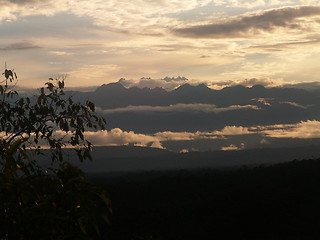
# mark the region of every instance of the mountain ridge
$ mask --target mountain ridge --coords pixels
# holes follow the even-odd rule
[[[96,105],[106,109],[140,105],[159,106],[164,106],[181,103],[187,103],[185,104],[195,103],[214,104],[223,107],[233,105],[248,105],[252,99],[259,98],[266,98],[275,99],[279,101],[293,102],[298,104],[307,105],[313,104],[316,102],[320,102],[320,94],[317,92],[310,92],[306,90],[293,88],[266,88],[261,85],[255,85],[251,87],[246,87],[239,85],[231,87],[227,87],[220,90],[211,89],[204,84],[193,86],[187,83],[173,90],[169,91],[159,87],[151,89],[134,87],[126,88],[120,82],[114,83],[104,84],[96,89],[94,92],[82,93],[80,94],[87,96],[94,101]]]
[[[92,154],[94,162],[86,162],[80,163],[75,158],[71,161],[86,172],[109,172],[134,171],[167,170],[217,168],[224,168],[248,166],[254,166],[265,165],[304,159],[316,159],[320,157],[320,149],[318,145],[309,145],[311,146],[297,147],[268,148],[260,149],[251,149],[235,151],[212,151],[200,152],[176,153],[164,150],[136,147],[118,146],[120,147],[94,147]]]

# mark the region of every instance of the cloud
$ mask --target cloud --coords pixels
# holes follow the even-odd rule
[[[158,87],[170,90],[174,89],[184,84],[188,81],[184,79],[177,79],[176,77],[174,81],[167,81],[163,79],[156,79],[150,78],[146,77],[148,78],[140,78],[139,80],[129,79],[125,79],[123,78],[118,81],[124,86],[128,88],[132,87],[145,88],[145,87],[148,88],[152,89]]]
[[[261,138],[260,144],[262,145],[266,144],[270,144],[267,140],[263,138],[262,140]]]
[[[248,128],[240,126],[227,126],[222,129],[223,130],[208,132],[203,132],[199,131],[195,132],[175,132],[167,131],[155,133],[154,136],[160,141],[187,141],[203,139],[215,139],[220,138],[226,136],[245,135],[250,134],[254,134],[254,132],[250,132]]]
[[[8,19],[14,20],[28,16],[53,16],[60,13],[66,13],[74,15],[78,17],[86,17],[91,18],[93,23],[98,26],[105,27],[110,31],[120,33],[128,33],[130,32],[155,36],[162,33],[165,26],[172,25],[175,21],[169,14],[177,13],[194,9],[195,8],[207,5],[212,0],[177,0],[173,1],[169,0],[154,1],[144,0],[135,0],[137,1],[125,0],[122,1],[114,0],[103,1],[99,0],[71,0],[67,1],[63,0],[10,0],[8,1],[1,1],[0,12],[0,21]],[[158,29],[153,27],[158,25]]]
[[[148,146],[148,145],[159,148],[163,148],[159,140],[155,137],[151,135],[141,134],[136,133],[132,131],[126,132],[128,131],[123,131],[118,128],[116,128],[109,131],[86,132],[85,131],[85,136],[87,140],[91,141],[94,145],[99,146],[110,146],[129,145]]]
[[[247,87],[252,87],[256,85],[260,85],[265,87],[266,88],[282,87],[283,88],[294,88],[303,89],[309,91],[320,90],[320,82],[300,82],[300,83],[285,81],[281,78],[249,78],[251,79],[237,80],[229,80],[225,81],[209,82],[211,81],[206,82],[207,86],[213,89],[220,90],[226,87],[233,87],[239,85]],[[271,100],[273,99],[268,99]]]
[[[313,106],[311,105],[305,106],[294,102],[286,101],[277,101],[273,98],[253,98],[255,99],[251,99],[251,101],[255,101],[265,105],[266,106],[271,106],[271,103],[269,102],[276,102],[282,104],[287,104],[298,108],[305,109],[310,108],[308,107]]]
[[[10,44],[4,47],[0,47],[0,51],[4,51],[21,50],[26,50],[39,48],[41,47],[33,44],[33,43],[26,41],[21,41],[23,42],[18,42]]]
[[[104,110],[100,108],[96,110],[104,114],[111,114],[129,112],[181,112],[204,113],[215,113],[217,114],[222,112],[240,110],[249,110],[247,109],[259,110],[260,108],[254,105],[232,105],[228,107],[226,107],[220,108],[213,104],[188,104],[178,103],[180,104],[176,104],[167,106],[146,106],[148,105],[141,106],[132,106],[132,105],[125,107],[121,108],[107,109]]]
[[[299,41],[286,41],[279,43],[270,44],[260,45],[253,45],[248,48],[257,49],[263,49],[269,51],[281,51],[285,49],[290,48],[297,47],[295,48],[303,47],[307,47],[308,45],[312,46],[319,43],[320,41],[320,40],[318,37],[312,36],[312,39],[303,39]]]
[[[218,135],[225,136],[230,136],[241,135],[252,134],[255,132],[249,131],[249,128],[240,126],[226,126],[220,131],[215,131],[211,134],[215,135],[220,136]]]
[[[224,151],[232,151],[243,150],[245,148],[245,144],[243,143],[242,142],[240,147],[239,147],[235,145],[231,144],[230,146],[226,147],[222,147],[221,150]]]
[[[192,148],[190,149],[184,149],[180,150],[180,153],[186,153],[193,152],[197,152],[200,150],[198,149]]]
[[[271,98],[253,98],[255,99],[251,99],[251,101],[255,101],[260,103],[266,106],[271,106],[270,100],[271,101],[275,99]]]
[[[228,136],[255,134],[260,134],[265,139],[264,143],[268,143],[265,138],[294,138],[305,139],[320,138],[320,121],[310,121],[304,121],[294,124],[281,124],[251,127],[233,126],[226,126],[221,130],[209,132],[173,132],[169,131],[159,132],[152,134],[146,134],[136,133],[133,131],[124,131],[118,128],[107,131],[85,132],[85,137],[95,145],[98,146],[110,146],[128,145],[147,146],[151,146],[159,148],[163,148],[161,143],[168,141],[191,141],[205,139],[221,139],[228,138]],[[57,131],[54,136],[64,136],[65,133],[61,131]],[[224,148],[224,150],[236,150],[235,147],[229,146]],[[243,143],[242,145],[237,147],[237,150],[245,148]]]
[[[115,128],[109,131],[85,131],[84,134],[85,139],[91,142],[95,146],[118,146],[125,145],[146,146],[158,148],[163,148],[158,138],[152,135],[142,134],[136,133],[132,131],[124,131],[118,128]],[[57,139],[61,139],[65,142],[67,147],[71,147],[72,146],[67,144],[70,140],[71,132],[66,133],[65,131],[58,130],[53,133],[53,138]],[[41,140],[38,144],[45,147],[47,145],[45,141]],[[5,135],[5,133],[0,133],[0,137]]]
[[[264,135],[268,137],[275,138],[294,138],[305,139],[320,138],[320,121],[318,121],[312,120],[314,121],[308,120],[310,121],[303,121],[296,124],[290,124],[276,125],[266,126],[262,127],[262,126],[258,127],[259,132]]]
[[[68,52],[62,51],[50,51],[49,54],[60,56],[64,56],[73,55],[73,54]]]
[[[38,3],[42,1],[43,2],[48,2],[51,0],[8,0],[8,2],[20,5],[30,4],[34,4]]]
[[[281,101],[278,103],[286,104],[299,108],[303,109],[307,109],[308,107],[309,106],[304,106],[300,104],[294,102],[286,101]]]
[[[301,83],[287,83],[283,85],[283,87],[288,88],[295,88],[304,89],[309,91],[318,90],[320,89],[320,82],[303,82]]]
[[[256,15],[245,16],[225,22],[220,23],[206,24],[182,28],[173,29],[172,32],[178,36],[196,38],[238,38],[252,36],[262,32],[273,32],[276,28],[299,29],[303,27],[299,20],[301,18],[306,18],[320,15],[320,7],[316,6],[303,6],[301,7],[289,7],[270,10],[255,14]]]
[[[90,141],[93,145],[98,146],[117,146],[126,145],[145,146],[159,148],[163,148],[161,142],[172,141],[191,141],[205,139],[216,139],[223,138],[224,136],[241,135],[246,134],[250,134],[255,133],[248,131],[248,128],[232,126],[225,126],[222,130],[218,131],[208,132],[173,132],[169,131],[159,132],[152,134],[148,134],[136,133],[133,131],[124,131],[119,128],[115,128],[108,131],[88,131],[84,132],[85,139]],[[62,139],[66,143],[70,140],[71,132],[67,133],[63,131],[59,130],[53,133],[53,137],[56,139]],[[38,144],[42,146],[46,146],[46,142],[42,140]],[[0,137],[5,137],[5,132],[0,133]]]
[[[169,131],[159,132],[152,134],[146,134],[136,133],[133,131],[124,131],[118,128],[113,129],[109,131],[85,132],[85,136],[87,140],[91,141],[94,145],[99,146],[108,146],[129,145],[148,146],[160,148],[163,148],[161,143],[168,141],[191,141],[205,139],[217,139],[225,136],[244,135],[249,134],[253,134],[256,132],[249,131],[248,128],[243,127],[231,126],[225,126],[222,130],[218,131],[208,132],[173,132]],[[59,131],[60,134],[66,134],[63,132]]]
[[[223,81],[207,83],[210,88],[219,90],[226,87],[231,87],[235,86],[240,85],[247,87],[252,87],[256,85],[260,85],[268,88],[275,87],[280,87],[284,84],[283,83],[282,79],[259,78],[252,78],[248,79],[240,80],[235,80]]]
[[[159,148],[163,148],[162,143],[168,141],[191,141],[207,139],[224,139],[230,136],[254,134],[259,134],[263,137],[260,143],[263,144],[268,144],[268,138],[292,138],[305,139],[320,138],[320,121],[304,121],[294,124],[281,124],[251,127],[233,126],[226,126],[221,130],[209,132],[175,132],[167,131],[150,134],[135,133],[134,131],[124,131],[119,128],[115,128],[109,131],[87,131],[84,133],[85,139],[90,141],[96,146],[117,146],[126,145],[145,146]],[[70,138],[70,133],[66,135],[65,131],[58,131],[54,132],[53,137],[57,139],[63,138],[67,142]],[[245,148],[244,143],[239,146],[232,144],[220,149],[224,151],[235,150],[240,150]],[[0,133],[0,137],[5,137],[5,132]],[[39,142],[40,145],[45,146],[45,142]]]
[[[163,132],[159,132],[153,135],[160,141],[186,141],[204,139],[215,139],[219,137],[213,134],[215,133],[203,132],[197,132],[193,133],[187,132],[176,132],[167,131]]]
[[[259,78],[261,79],[256,78],[252,78],[250,79],[246,79],[237,83],[239,84],[237,85],[241,85],[247,87],[251,87],[256,85],[260,85],[266,87],[273,87],[278,85],[272,80],[268,78]]]

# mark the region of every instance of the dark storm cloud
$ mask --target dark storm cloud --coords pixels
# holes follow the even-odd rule
[[[19,50],[24,50],[40,48],[40,47],[29,42],[25,41],[21,42],[19,42],[13,43],[4,47],[0,47],[0,51],[4,51]]]
[[[241,17],[241,18],[227,22],[221,23],[215,23],[195,26],[187,28],[181,28],[172,30],[174,34],[186,37],[199,38],[229,38],[244,37],[249,35],[258,33],[262,31],[266,32],[270,32],[279,27],[288,28],[293,29],[300,28],[299,21],[297,21],[298,18],[315,16],[320,14],[320,7],[312,6],[305,6],[303,7],[293,7],[277,9],[267,11],[257,15]]]

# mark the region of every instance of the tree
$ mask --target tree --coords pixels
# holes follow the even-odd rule
[[[109,223],[109,216],[111,212],[110,202],[105,192],[94,184],[87,180],[83,172],[66,161],[64,155],[65,148],[71,148],[81,161],[91,158],[92,144],[85,139],[84,132],[88,129],[105,130],[106,120],[94,114],[95,106],[90,100],[84,104],[76,103],[64,93],[64,79],[54,79],[50,78],[45,87],[41,88],[38,95],[33,97],[20,97],[13,87],[18,78],[13,70],[4,69],[4,79],[0,84],[0,239],[97,239],[101,237],[101,227]],[[48,163],[43,164],[39,162],[39,156],[49,154]]]

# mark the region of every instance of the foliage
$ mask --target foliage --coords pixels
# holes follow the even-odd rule
[[[320,239],[320,205],[320,159],[293,162],[255,167],[226,168],[218,170],[214,169],[173,170],[163,171],[138,172],[105,177],[97,175],[96,181],[105,185],[105,187],[112,196],[114,213],[113,215],[112,228],[114,232],[114,239],[120,240],[133,239],[181,240],[196,239],[206,240],[219,239],[256,240],[301,239],[305,240]],[[199,152],[193,155],[195,161],[199,159]]]
[[[50,78],[45,87],[40,89],[39,95],[31,98],[27,97],[20,97],[13,87],[17,77],[14,71],[6,69],[3,74],[5,79],[0,84],[0,235],[0,239],[98,239],[101,233],[100,227],[109,223],[109,215],[111,211],[110,204],[105,192],[87,180],[84,173],[64,160],[64,148],[68,147],[73,148],[80,161],[91,159],[90,152],[93,144],[85,140],[84,133],[87,129],[105,130],[106,120],[95,115],[95,105],[89,101],[84,104],[74,102],[71,97],[66,96],[64,92],[64,80]],[[39,163],[38,157],[46,153],[50,153],[49,163]]]

